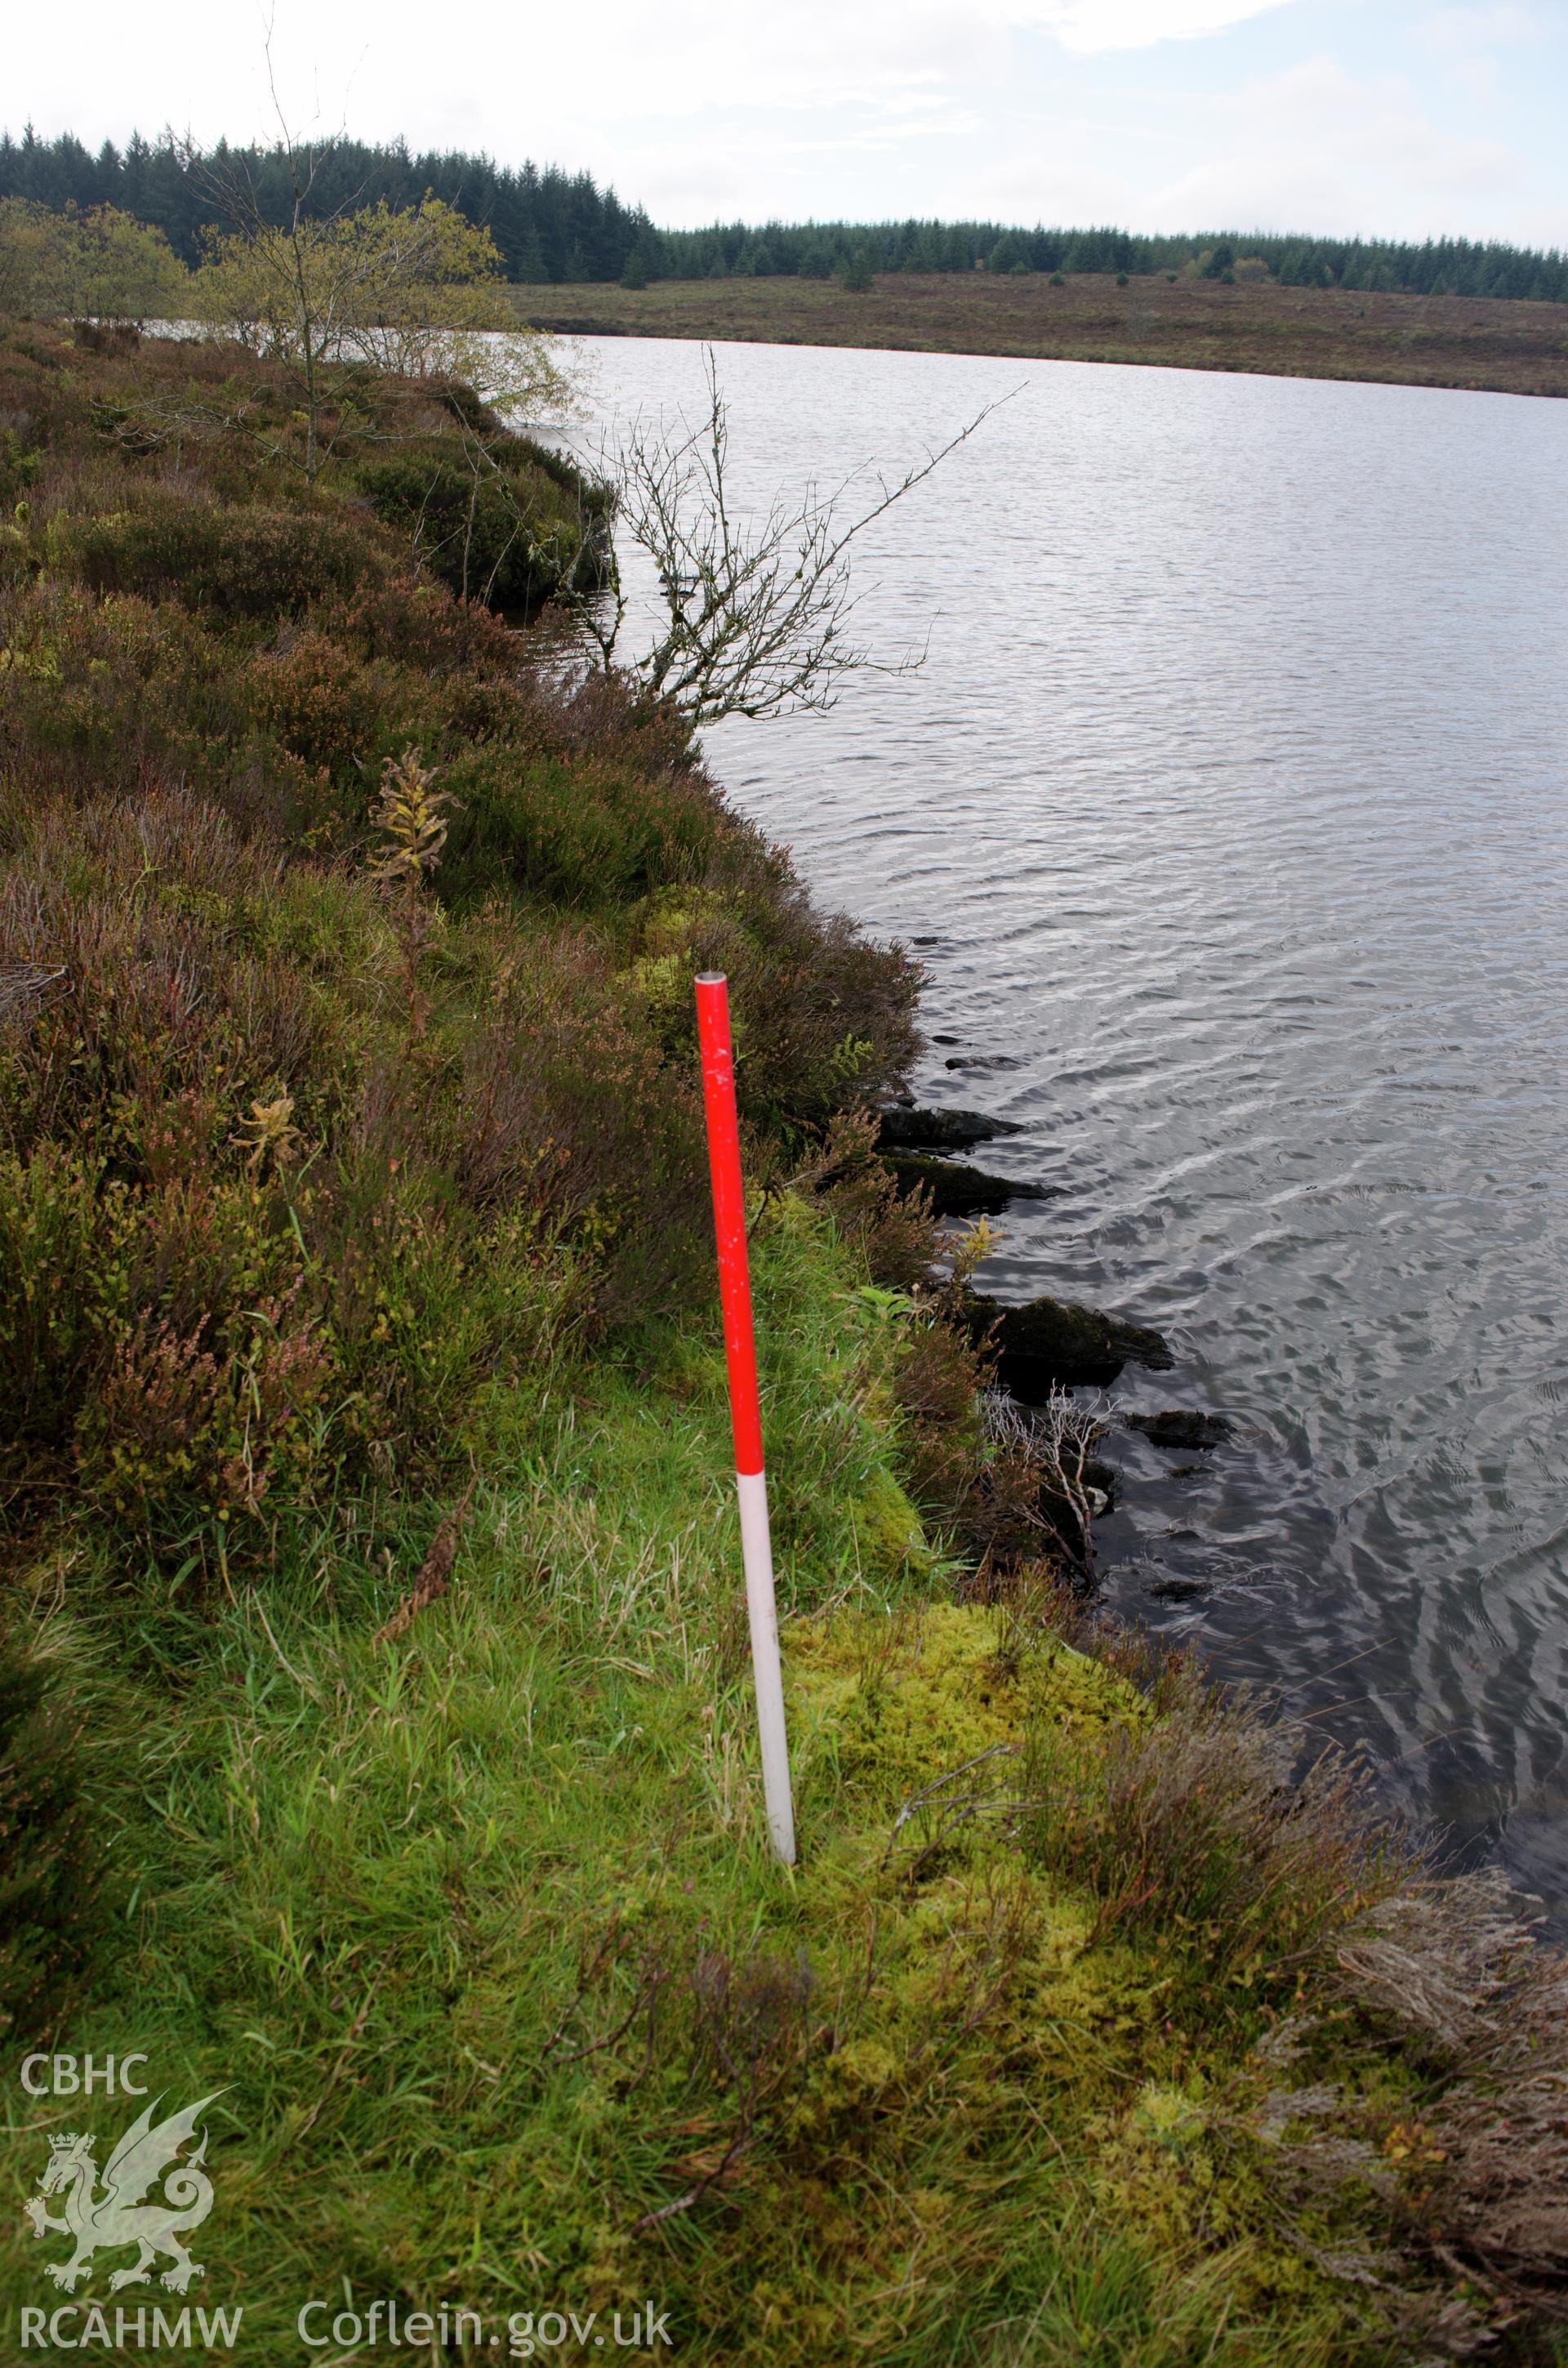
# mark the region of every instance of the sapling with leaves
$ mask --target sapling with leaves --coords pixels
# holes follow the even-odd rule
[[[177,314],[185,304],[188,276],[162,232],[108,204],[82,209],[69,202],[60,212],[19,197],[0,199],[0,315],[89,320],[105,324],[139,324],[152,316]]]
[[[420,750],[411,744],[399,757],[387,757],[371,821],[381,841],[369,865],[371,876],[388,891],[392,925],[403,956],[411,1035],[422,1037],[429,1008],[419,977],[422,957],[441,928],[440,908],[427,892],[429,877],[438,864],[449,829],[449,814],[454,803],[449,794],[434,789],[436,771],[422,765]]]
[[[949,1313],[960,1311],[970,1291],[975,1272],[997,1248],[1002,1236],[983,1214],[969,1224],[960,1224],[944,1236],[940,1256],[948,1270],[941,1286],[941,1297]]]
[[[175,150],[186,175],[221,218],[206,233],[203,264],[190,283],[192,306],[199,319],[297,372],[304,431],[301,468],[312,483],[330,458],[344,421],[341,389],[325,366],[356,360],[380,372],[422,379],[474,379],[494,408],[528,416],[570,408],[574,390],[555,360],[552,340],[524,324],[505,288],[503,257],[488,230],[429,193],[415,207],[359,203],[362,187],[335,204],[326,198],[347,143],[341,132],[318,142],[295,138],[276,89],[269,30],[264,48],[279,136],[272,163],[280,169],[287,199],[278,210],[278,174],[267,190],[256,184],[255,154],[229,149],[201,152],[188,138]]]

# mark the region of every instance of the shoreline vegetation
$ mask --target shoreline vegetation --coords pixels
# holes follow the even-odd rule
[[[783,277],[660,281],[639,288],[595,284],[515,289],[520,317],[552,334],[662,337],[986,355],[1382,382],[1556,397],[1568,396],[1568,302],[1210,280],[1074,272],[1061,281],[1039,273],[900,274],[877,274],[865,288]]]
[[[781,850],[728,806],[679,711],[583,660],[551,592],[611,566],[604,492],[502,425],[460,382],[315,358],[306,403],[297,358],[17,321],[0,327],[0,2021],[6,2053],[140,2054],[169,2108],[209,2098],[200,2281],[113,2298],[244,2310],[236,2359],[298,2360],[301,2305],[480,2318],[431,2360],[536,2356],[543,2316],[657,2313],[677,2359],[804,2368],[858,2357],[915,2368],[1409,2368],[1436,2359],[1558,2363],[1568,2244],[1568,1971],[1493,1874],[1446,1877],[1379,1809],[1375,1779],[1178,1655],[1102,1622],[1085,1578],[1096,1426],[1058,1386],[1094,1360],[1169,1360],[1158,1335],[1082,1310],[994,1311],[970,1288],[988,1244],[883,1159],[965,1151],[996,1131],[983,1114],[912,1111],[902,1084],[919,1046],[916,966],[812,905]],[[778,1870],[762,1820],[697,1083],[691,975],[732,981],[801,1864]],[[8,2114],[0,2288],[14,2357],[23,2312],[64,2304],[22,2209],[71,2129],[112,2145],[131,2114],[99,2094]],[[105,2307],[111,2251],[74,2301]]]

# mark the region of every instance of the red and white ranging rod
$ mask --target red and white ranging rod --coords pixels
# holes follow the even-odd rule
[[[695,987],[746,1592],[767,1822],[776,1857],[792,1865],[796,1855],[760,1412],[726,975],[720,973],[699,975]]]

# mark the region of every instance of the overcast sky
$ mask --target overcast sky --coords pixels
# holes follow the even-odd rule
[[[273,45],[280,95],[293,124],[443,145],[587,168],[670,226],[732,218],[935,215],[1169,229],[1233,226],[1415,236],[1446,232],[1568,245],[1568,0],[595,0],[595,4],[431,10],[425,0],[277,0]],[[70,9],[12,6],[0,71],[0,122],[100,140],[171,124],[206,139],[268,134],[265,10],[251,0],[80,0]]]

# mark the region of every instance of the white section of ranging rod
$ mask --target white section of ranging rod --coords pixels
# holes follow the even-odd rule
[[[796,1853],[768,1511],[765,1472],[736,1474],[767,1815],[775,1854],[786,1864],[794,1864]]]

